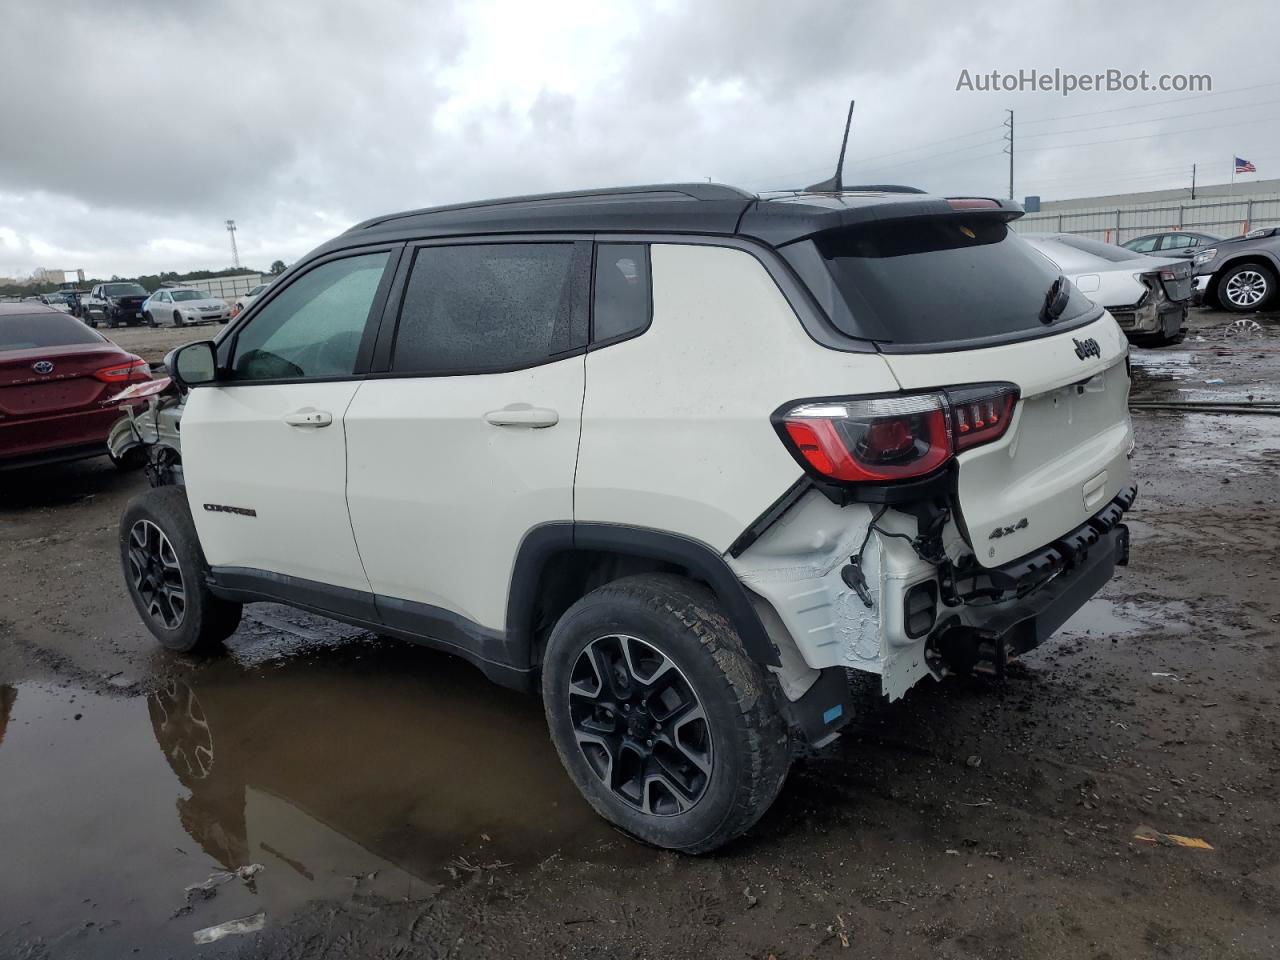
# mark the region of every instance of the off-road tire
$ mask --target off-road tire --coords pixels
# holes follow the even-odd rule
[[[711,592],[700,584],[671,574],[643,574],[612,581],[581,598],[557,621],[547,644],[542,670],[542,692],[551,738],[571,779],[597,813],[636,838],[656,846],[692,853],[709,852],[736,838],[754,825],[774,801],[784,782],[790,766],[787,729],[770,692],[764,669],[746,654],[740,639]],[[618,795],[597,774],[579,745],[570,705],[569,686],[581,654],[598,639],[619,636],[635,637],[668,658],[681,672],[704,709],[711,738],[711,769],[700,797],[685,811],[666,815],[647,813]]]
[[[170,486],[150,489],[133,498],[126,507],[120,521],[119,544],[122,569],[129,594],[145,625],[166,649],[183,653],[213,654],[220,651],[222,642],[236,630],[241,618],[242,605],[215,597],[206,585],[207,564],[191,517],[184,487]],[[172,629],[150,610],[135,584],[136,576],[130,561],[131,532],[140,521],[148,521],[160,530],[169,542],[181,573],[184,601],[182,619]]]

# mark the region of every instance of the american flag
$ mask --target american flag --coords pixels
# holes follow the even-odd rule
[[[1239,157],[1235,157],[1235,173],[1256,172],[1256,166],[1251,162]]]

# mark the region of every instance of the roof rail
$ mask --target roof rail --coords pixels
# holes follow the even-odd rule
[[[347,232],[362,230],[390,221],[417,216],[428,216],[433,214],[511,205],[571,203],[577,201],[602,200],[623,200],[663,194],[678,195],[683,199],[699,201],[748,201],[757,199],[756,195],[728,185],[706,182],[689,183],[648,184],[517,196],[416,209],[377,217],[358,223]]]
[[[890,184],[862,184],[858,185],[844,185],[841,192],[859,192],[864,191],[875,192],[923,194],[927,191],[911,186]]]

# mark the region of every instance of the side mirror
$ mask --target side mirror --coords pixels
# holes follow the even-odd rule
[[[218,378],[217,361],[214,341],[198,341],[175,349],[166,356],[165,365],[169,374],[181,387],[186,388],[215,382]]]

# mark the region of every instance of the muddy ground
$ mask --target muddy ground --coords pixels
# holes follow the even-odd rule
[[[115,550],[116,517],[144,481],[99,462],[3,477],[0,518],[0,957],[669,957],[1242,958],[1280,955],[1280,550],[1280,417],[1135,409],[1141,494],[1132,514],[1133,561],[1063,632],[1013,668],[1006,681],[925,682],[892,706],[863,684],[858,718],[838,744],[797,764],[776,806],[748,836],[716,855],[693,859],[640,847],[596,819],[568,784],[547,741],[537,701],[492,686],[461,663],[274,606],[251,607],[227,658],[200,663],[161,653],[144,633],[122,588]],[[1137,402],[1280,400],[1280,320],[1264,317],[1261,337],[1224,337],[1225,315],[1198,311],[1185,345],[1133,353]],[[261,912],[264,929],[196,947],[193,931]],[[183,888],[250,863],[265,869],[188,898]],[[1135,841],[1144,827],[1207,841],[1212,850]]]

